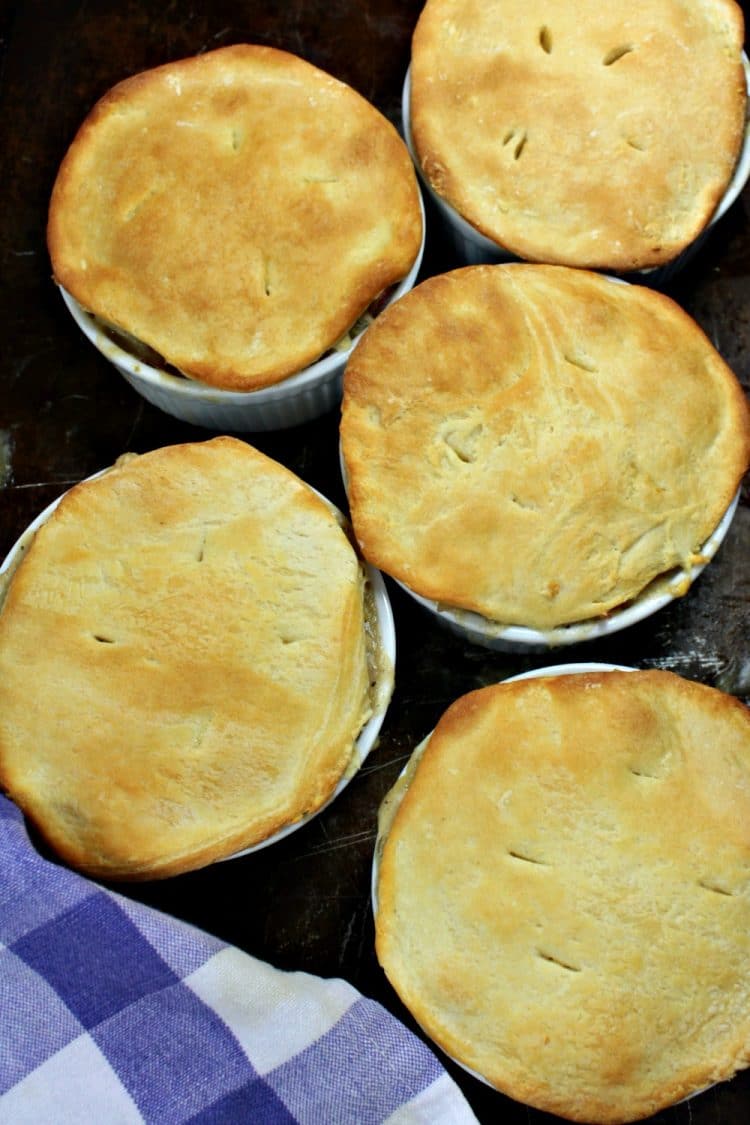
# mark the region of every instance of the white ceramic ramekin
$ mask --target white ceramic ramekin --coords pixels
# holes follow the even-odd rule
[[[364,563],[364,572],[373,611],[372,625],[378,652],[374,663],[376,670],[376,681],[373,688],[373,710],[356,739],[353,755],[345,773],[326,802],[312,813],[253,846],[226,857],[222,861],[236,858],[264,848],[283,839],[306,824],[326,808],[346,787],[358,771],[375,745],[393,693],[396,655],[396,638],[392,610],[384,581],[379,571]],[[13,572],[20,563],[36,532],[46,521],[61,501],[62,495],[48,505],[23,532],[0,565],[0,610],[2,606],[5,582],[10,582]],[[316,490],[312,489],[326,503],[343,523],[345,519],[337,507]],[[94,479],[109,470],[105,469],[87,479]]]
[[[518,260],[515,255],[482,234],[465,219],[444,199],[436,193],[424,176],[414,148],[410,126],[410,70],[407,70],[402,96],[402,127],[404,138],[422,183],[436,207],[452,245],[462,262],[469,264],[497,263]],[[746,122],[744,141],[732,179],[723,197],[705,229],[687,248],[672,261],[661,266],[634,272],[629,276],[657,287],[669,283],[689,261],[706,240],[712,228],[734,203],[750,177],[750,114]],[[750,93],[750,63],[744,51],[742,57],[747,87]]]
[[[284,429],[313,420],[335,408],[341,401],[343,368],[359,337],[345,350],[332,352],[301,371],[272,386],[248,392],[222,390],[156,367],[125,348],[95,316],[85,310],[64,288],[59,287],[65,304],[84,335],[117,369],[137,392],[158,408],[182,421],[224,432],[267,431]],[[422,239],[419,252],[409,272],[396,286],[387,303],[392,303],[413,287],[421,264],[425,242],[425,215],[421,195],[419,199],[422,217]]]
[[[416,593],[400,581],[401,588],[452,632],[473,643],[495,650],[510,652],[542,652],[550,649],[597,639],[617,632],[650,616],[686,592],[718,550],[728,531],[736,510],[740,494],[739,489],[719,524],[700,550],[701,561],[689,569],[679,569],[657,578],[634,600],[602,617],[561,626],[544,631],[518,626],[501,625],[473,612],[443,606]]]

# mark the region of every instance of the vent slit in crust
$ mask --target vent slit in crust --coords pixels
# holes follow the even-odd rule
[[[552,50],[552,38],[550,30],[547,26],[543,26],[539,32],[539,43],[546,54],[551,54]]]
[[[537,956],[542,960],[554,964],[563,969],[570,972],[577,973],[582,971],[580,967],[568,962],[564,961],[558,957],[551,954],[540,949],[536,949]]]
[[[630,53],[635,49],[632,45],[621,45],[610,50],[603,58],[602,63],[605,67],[609,67]]]
[[[539,866],[549,866],[548,862],[539,858],[531,856],[514,849],[508,849],[508,855],[517,860]]]

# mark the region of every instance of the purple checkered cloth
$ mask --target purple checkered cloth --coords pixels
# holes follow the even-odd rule
[[[22,816],[15,806],[0,796],[0,1122],[77,1125],[84,1122],[237,1123],[260,1125],[366,1125],[370,1123],[458,1125],[476,1121],[463,1097],[432,1053],[388,1012],[344,982],[279,971],[197,929],[109,891],[41,857],[30,843]]]

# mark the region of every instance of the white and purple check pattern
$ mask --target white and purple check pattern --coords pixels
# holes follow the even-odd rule
[[[379,1004],[366,999],[345,982],[280,971],[190,926],[113,893],[38,855],[28,837],[23,819],[16,807],[0,796],[0,1120],[22,1125],[147,1122],[276,1125],[375,1125],[461,1125],[476,1121],[467,1104],[433,1054]]]

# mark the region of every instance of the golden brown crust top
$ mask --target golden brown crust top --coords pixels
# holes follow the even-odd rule
[[[261,841],[325,803],[350,763],[354,742],[370,711],[361,565],[330,507],[289,471],[235,438],[217,438],[212,441],[164,448],[133,459],[71,490],[37,534],[13,577],[0,618],[0,781],[63,858],[93,875],[127,879],[155,878],[192,869]]]
[[[614,672],[545,678],[490,687],[461,698],[445,713],[432,736],[392,823],[380,861],[376,923],[378,957],[396,990],[423,1027],[445,1050],[515,1099],[576,1121],[610,1123],[637,1120],[747,1066],[750,1042],[750,715],[736,699],[664,672]]]
[[[387,119],[352,89],[294,55],[268,47],[237,45],[158,67],[121,82],[100,100],[82,125],[61,166],[51,199],[47,238],[55,277],[84,307],[153,348],[184,373],[218,387],[249,390],[274,383],[310,364],[333,345],[382,290],[403,277],[416,259],[421,236],[421,219],[414,170],[403,142]]]
[[[735,0],[585,0],[575,5],[563,0],[427,0],[413,37],[411,79],[411,129],[419,162],[431,186],[478,230],[523,259],[618,270],[642,268],[669,262],[703,230],[730,182],[745,132],[746,84],[742,63],[743,15]]]
[[[466,268],[426,280],[380,316],[354,351],[346,369],[341,433],[354,530],[367,559],[423,596],[507,624],[543,629],[599,617],[638,595],[652,579],[674,567],[690,567],[728,506],[750,461],[750,416],[740,384],[694,321],[670,299],[653,291],[566,267],[517,264]]]

